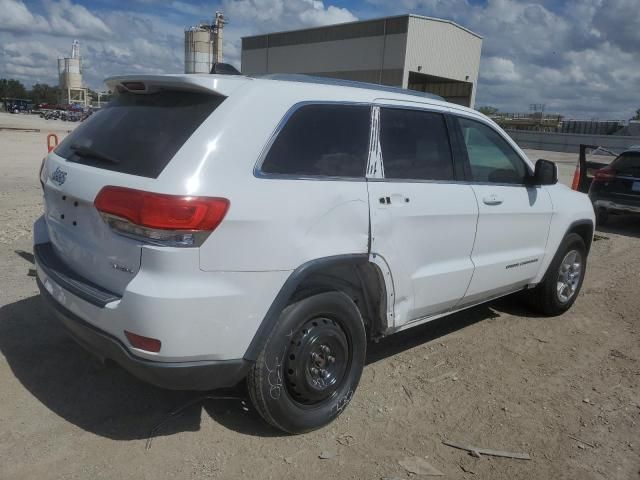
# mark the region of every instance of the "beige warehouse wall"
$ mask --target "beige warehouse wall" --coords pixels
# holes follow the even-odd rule
[[[409,71],[419,72],[417,67],[421,67],[420,73],[473,83],[472,104],[474,105],[482,45],[482,38],[466,30],[448,22],[411,16],[409,20],[409,26],[405,68],[404,87],[407,85]]]
[[[242,72],[247,74],[262,73],[294,73],[351,72],[360,70],[403,69],[406,46],[406,34],[393,34],[395,35],[369,37],[268,48],[247,50],[242,51]]]

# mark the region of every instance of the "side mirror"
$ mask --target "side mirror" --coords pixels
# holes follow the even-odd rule
[[[535,165],[535,169],[532,181],[536,185],[555,185],[558,181],[558,171],[557,166],[554,162],[547,160],[543,159],[539,159]]]

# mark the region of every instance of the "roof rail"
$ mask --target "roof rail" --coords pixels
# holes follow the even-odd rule
[[[446,101],[443,97],[430,93],[389,86],[364,82],[317,76],[301,74],[293,74],[275,73],[273,74],[252,74],[247,76],[252,78],[283,81],[318,84],[323,85],[339,86],[366,89],[413,96],[435,100]]]

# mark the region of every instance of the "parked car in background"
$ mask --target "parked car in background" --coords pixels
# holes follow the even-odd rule
[[[31,113],[34,107],[32,102],[28,99],[10,98],[3,98],[3,106],[6,112],[17,114],[18,113]]]
[[[543,159],[533,164],[504,131],[482,114],[423,93],[352,82],[296,76],[169,75],[117,77],[106,81],[115,98],[74,130],[43,162],[41,172],[45,210],[34,226],[34,249],[38,284],[44,298],[72,335],[97,356],[114,360],[139,378],[165,388],[205,390],[231,386],[245,380],[253,405],[266,421],[283,431],[299,433],[325,426],[346,409],[361,378],[369,339],[377,339],[505,295],[520,291],[542,315],[559,315],[573,306],[583,282],[594,226],[594,212],[588,197],[557,183],[557,166]]]
[[[596,171],[591,182],[588,194],[593,203],[597,218],[597,224],[604,225],[609,219],[610,215],[640,214],[640,146],[634,146],[621,153],[608,165]]]

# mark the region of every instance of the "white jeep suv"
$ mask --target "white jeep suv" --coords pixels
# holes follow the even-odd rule
[[[541,159],[535,166],[500,128],[480,113],[422,93],[363,84],[297,76],[166,75],[110,78],[106,85],[118,95],[75,130],[43,162],[40,179],[44,190],[45,213],[33,225],[38,284],[43,297],[77,341],[101,358],[113,360],[139,378],[164,388],[204,390],[232,386],[244,380],[256,409],[271,424],[287,432],[304,432],[323,426],[339,415],[351,400],[363,370],[367,342],[507,294],[524,290],[539,310],[548,315],[562,314],[575,300],[583,280],[594,227],[594,212],[588,197],[557,183],[556,165]]]

